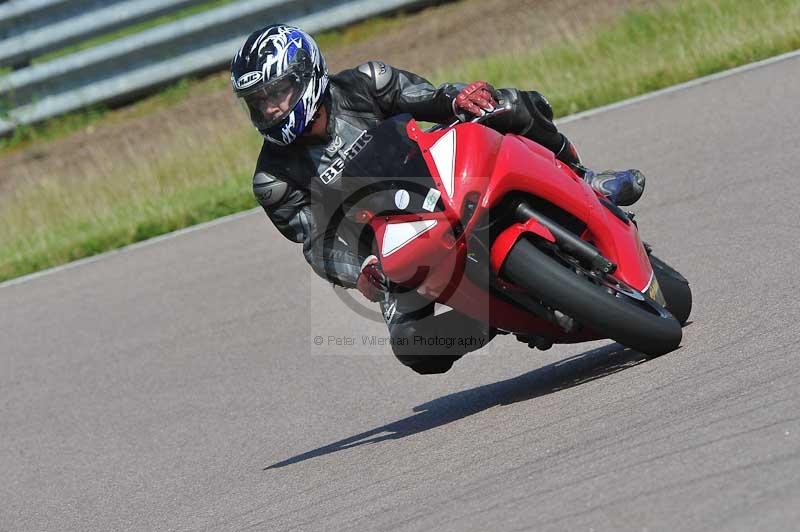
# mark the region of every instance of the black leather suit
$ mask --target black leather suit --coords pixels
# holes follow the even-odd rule
[[[363,132],[387,118],[406,113],[421,121],[446,123],[454,120],[453,100],[463,86],[459,84],[445,84],[437,88],[421,77],[377,61],[373,61],[331,76],[328,94],[323,104],[328,109],[327,140],[314,144],[298,141],[284,148],[265,142],[260,153],[253,182],[254,194],[273,223],[286,238],[302,244],[305,258],[317,274],[330,282],[349,288],[354,288],[365,253],[359,251],[360,228],[348,220],[332,225],[328,222],[341,203],[340,173],[351,148],[359,145]],[[433,305],[413,292],[390,296],[381,306],[392,338],[471,336],[474,341],[456,343],[451,348],[423,347],[421,342],[398,342],[393,345],[395,354],[404,364],[421,373],[439,373],[447,370],[458,357],[485,344],[493,336],[488,327],[454,311],[433,317]],[[510,107],[511,111],[492,118],[486,124],[500,131],[522,134],[545,146],[567,162],[574,162],[574,151],[566,138],[558,132],[552,122],[552,110],[545,98],[536,92],[500,89],[500,103]]]

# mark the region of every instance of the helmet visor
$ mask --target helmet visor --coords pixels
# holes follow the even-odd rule
[[[291,113],[303,94],[304,84],[297,74],[290,72],[285,75],[258,86],[252,90],[240,95],[240,103],[257,129],[265,130],[281,122]]]

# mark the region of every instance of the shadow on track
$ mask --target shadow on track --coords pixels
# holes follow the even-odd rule
[[[513,378],[447,395],[414,408],[414,415],[350,437],[287,459],[264,468],[266,470],[283,467],[309,459],[360,445],[401,438],[441,426],[477,413],[495,406],[506,405],[535,398],[569,388],[616,373],[645,361],[646,356],[615,343],[553,363]]]

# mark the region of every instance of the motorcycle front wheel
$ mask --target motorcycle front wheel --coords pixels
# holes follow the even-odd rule
[[[570,316],[583,325],[626,346],[653,357],[672,351],[679,346],[682,336],[680,323],[665,309],[649,299],[641,300],[641,294],[631,290],[615,290],[595,282],[538,248],[531,242],[523,238],[517,242],[509,253],[500,273],[503,278],[524,289],[548,306]]]
[[[649,257],[652,267],[661,289],[667,304],[667,308],[679,322],[682,325],[686,324],[690,315],[692,307],[692,295],[689,283],[680,273],[665,262],[652,254]]]

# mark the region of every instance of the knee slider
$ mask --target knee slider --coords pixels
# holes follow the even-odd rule
[[[417,373],[423,375],[444,373],[451,369],[453,365],[461,356],[445,355],[438,355],[400,354],[396,348],[394,352],[397,359],[404,365],[408,367]]]

